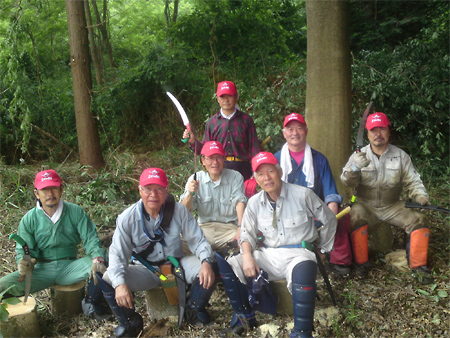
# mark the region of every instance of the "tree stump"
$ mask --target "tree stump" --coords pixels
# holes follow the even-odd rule
[[[369,234],[369,249],[373,251],[381,253],[385,253],[391,251],[394,242],[394,238],[390,223],[379,223],[378,224],[369,226],[368,230]]]
[[[147,306],[147,310],[150,320],[159,320],[168,317],[171,322],[178,322],[178,305],[170,305],[163,287],[159,287],[154,289],[150,290],[144,292],[145,297]]]
[[[70,317],[82,313],[82,308],[81,303],[85,295],[85,281],[81,281],[77,283],[70,285],[53,285],[51,288],[51,309],[53,316],[61,316]]]
[[[8,322],[0,322],[0,331],[4,337],[39,337],[41,336],[37,314],[36,300],[30,296],[27,298],[27,304],[23,304],[24,297],[18,297],[22,302],[15,305],[8,305],[7,310],[9,313]]]
[[[293,305],[292,296],[287,288],[287,284],[286,280],[280,280],[276,281],[270,281],[269,284],[275,297],[278,299],[276,304],[277,308],[277,314],[282,315],[286,315],[293,316]]]

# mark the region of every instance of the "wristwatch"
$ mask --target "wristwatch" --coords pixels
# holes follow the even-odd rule
[[[206,258],[201,261],[202,264],[205,262],[209,263],[211,266],[213,263],[213,262],[211,258],[209,257]]]
[[[325,249],[321,248],[320,251],[321,254],[326,254],[327,252]]]

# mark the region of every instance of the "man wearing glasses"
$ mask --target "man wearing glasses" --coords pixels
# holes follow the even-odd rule
[[[242,175],[238,172],[234,170],[224,168],[225,156],[225,152],[221,143],[216,141],[209,141],[204,144],[201,152],[202,156],[201,161],[207,172],[202,171],[196,172],[196,181],[193,175],[189,178],[184,191],[179,201],[191,211],[198,209],[198,221],[208,241],[214,250],[220,250],[226,247],[227,243],[231,242],[235,240],[239,241],[240,235],[240,227],[245,207],[246,200]]]
[[[145,260],[158,271],[160,266],[171,256],[177,258],[184,270],[186,283],[192,285],[190,298],[187,308],[197,316],[193,321],[197,323],[208,323],[211,319],[205,308],[211,295],[215,277],[212,267],[213,252],[196,221],[186,208],[182,204],[173,202],[173,196],[169,195],[167,191],[168,181],[165,172],[158,168],[149,168],[144,170],[140,177],[139,188],[141,199],[118,216],[115,231],[109,253],[110,264],[105,274],[99,280],[105,297],[119,324],[115,331],[117,337],[136,337],[143,328],[143,318],[134,310],[134,303],[133,292],[149,290],[161,286],[161,281],[157,275],[139,262],[133,261],[130,265],[129,260],[136,253]],[[183,257],[180,233],[186,241],[194,255]],[[167,227],[163,219],[171,217],[170,222]],[[173,207],[173,212],[169,215],[168,209]]]

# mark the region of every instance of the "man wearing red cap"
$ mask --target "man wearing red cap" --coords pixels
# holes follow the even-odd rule
[[[215,276],[212,267],[213,252],[196,221],[187,209],[180,203],[176,203],[172,195],[167,192],[168,181],[165,172],[159,168],[148,168],[143,171],[140,177],[139,184],[140,200],[132,205],[117,217],[116,228],[109,251],[109,266],[103,277],[98,279],[108,304],[120,323],[115,330],[116,337],[136,337],[143,328],[143,318],[134,310],[134,303],[133,292],[150,290],[161,286],[161,281],[157,274],[136,260],[129,263],[131,257],[140,257],[150,266],[159,271],[161,265],[165,263],[169,257],[177,258],[185,274],[185,282],[192,285],[190,298],[187,305],[187,309],[193,322],[208,323],[211,319],[205,308],[213,290],[212,286],[215,280]],[[183,257],[183,253],[180,235],[186,240],[193,255]]]
[[[243,218],[240,242],[242,254],[230,258],[226,261],[216,254],[217,260],[223,283],[230,300],[234,313],[229,330],[241,335],[247,326],[255,326],[255,315],[250,305],[246,286],[247,278],[259,276],[262,270],[268,273],[269,280],[279,280],[286,279],[288,289],[292,293],[294,318],[294,327],[289,337],[312,337],[316,289],[315,281],[317,270],[316,256],[310,244],[319,239],[319,249],[330,251],[333,246],[334,235],[337,221],[334,214],[318,196],[310,189],[281,181],[282,170],[273,154],[266,152],[261,152],[252,159],[252,166],[256,180],[263,190],[249,199]],[[315,225],[314,217],[322,223],[323,227],[319,235]],[[258,234],[260,230],[264,238],[262,247],[258,249]]]
[[[20,244],[15,245],[19,270],[0,279],[0,293],[11,285],[15,285],[7,292],[13,296],[22,296],[25,291],[25,282],[17,282],[20,276],[32,271],[31,293],[37,292],[56,284],[63,285],[71,285],[86,279],[97,271],[105,271],[104,259],[106,251],[102,247],[96,231],[96,227],[81,207],[61,199],[63,191],[62,182],[55,170],[43,170],[36,175],[34,193],[37,199],[36,207],[32,209],[24,216],[20,222],[17,234],[25,241],[28,246],[32,260],[31,264],[23,259],[24,251]],[[103,320],[110,316],[105,314],[103,307],[101,306],[102,294],[94,276],[88,286],[88,295],[83,301],[82,307],[85,313],[99,320]],[[87,255],[77,259],[78,251],[78,245],[82,242]]]
[[[366,127],[370,143],[359,152],[352,154],[343,170],[341,177],[342,182],[347,186],[357,189],[356,199],[357,203],[353,205],[350,215],[351,237],[354,255],[360,276],[365,276],[370,265],[368,254],[368,226],[374,226],[380,222],[386,222],[405,230],[408,235],[407,256],[410,268],[415,276],[419,276],[424,283],[430,283],[432,278],[427,265],[427,254],[430,231],[424,214],[405,208],[405,201],[400,201],[400,196],[403,191],[408,194],[410,198],[424,205],[429,203],[426,190],[412,163],[410,156],[397,147],[389,144],[390,131],[389,127],[390,123],[386,115],[381,112],[377,112],[368,116]]]
[[[250,162],[251,158],[260,151],[260,147],[253,119],[247,114],[242,112],[236,104],[238,97],[237,89],[234,83],[230,81],[223,81],[218,84],[217,93],[217,99],[221,108],[219,112],[208,119],[205,126],[203,142],[198,141],[192,131],[185,130],[182,138],[188,138],[191,148],[199,154],[203,146],[205,141],[218,141],[223,145],[226,156],[225,167],[231,169],[238,171],[243,175],[244,181],[250,178],[252,174]]]
[[[312,148],[307,142],[308,129],[304,117],[297,113],[291,113],[285,117],[282,132],[286,141],[281,150],[274,154],[279,162],[283,172],[282,180],[291,183],[306,187],[312,189],[333,212],[336,215],[343,200],[342,196],[338,194],[337,188],[327,159],[323,154]],[[336,237],[335,250],[330,252],[330,270],[344,276],[348,275],[351,272],[349,266],[352,261],[350,245],[348,238],[348,228],[345,232],[345,224],[341,222],[338,226],[338,233],[342,233],[342,236]]]
[[[201,152],[202,156],[201,161],[207,172],[201,171],[196,173],[196,181],[193,175],[189,178],[184,192],[180,198],[181,203],[185,205],[190,211],[198,209],[198,221],[208,241],[214,250],[219,250],[225,248],[228,243],[235,240],[239,241],[240,233],[240,226],[245,207],[246,200],[242,175],[236,171],[228,169],[224,169],[225,153],[221,143],[214,141],[209,141],[204,144]]]

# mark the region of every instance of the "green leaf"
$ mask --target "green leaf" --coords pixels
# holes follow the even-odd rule
[[[11,305],[15,305],[21,302],[22,301],[18,298],[16,297],[13,297],[5,299],[1,302],[6,303]]]
[[[6,322],[8,319],[9,314],[4,305],[2,304],[0,304],[0,321]]]
[[[422,294],[428,296],[430,295],[430,293],[424,290],[418,289],[417,291]]]
[[[448,297],[448,295],[447,291],[443,290],[439,290],[437,293],[437,294],[440,298],[444,298]]]

